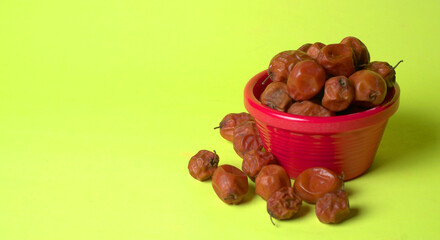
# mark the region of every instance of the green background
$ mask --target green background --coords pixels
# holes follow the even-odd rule
[[[440,35],[438,26],[440,1],[201,1],[160,1],[108,0],[48,1],[1,0],[0,5],[0,240],[101,239],[345,239],[436,239],[440,233],[439,215],[440,125],[439,101],[440,73],[438,62]],[[400,109],[390,120],[373,165],[364,176],[346,183],[354,216],[340,225],[324,225],[317,220],[313,206],[305,204],[300,216],[290,221],[277,221],[277,228],[271,224],[265,209],[265,201],[252,193],[244,204],[232,206],[222,203],[214,193],[210,181],[201,183],[191,178],[187,169],[188,160],[200,149],[217,150],[222,164],[241,166],[241,160],[234,152],[231,145],[213,129],[227,113],[244,111],[243,90],[247,80],[267,67],[271,57],[280,51],[297,48],[307,42],[335,43],[350,35],[358,37],[367,45],[372,59],[395,63],[404,60],[397,70],[397,79],[401,88]]]

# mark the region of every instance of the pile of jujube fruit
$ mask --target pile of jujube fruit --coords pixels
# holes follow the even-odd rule
[[[260,101],[265,105],[273,109],[293,114],[309,116],[319,116],[323,117],[348,114],[357,112],[380,105],[384,101],[388,91],[394,86],[396,79],[395,69],[401,60],[394,67],[383,61],[370,61],[370,54],[365,44],[355,37],[350,36],[345,38],[339,43],[325,45],[320,42],[304,44],[296,50],[283,51],[275,55],[271,60],[267,71],[269,77],[262,83],[267,85],[260,97]]]
[[[290,177],[283,167],[279,165],[276,157],[269,152],[265,151],[253,117],[247,113],[231,113],[226,115],[215,129],[220,129],[220,135],[225,139],[232,142],[233,148],[242,161],[241,168],[228,164],[219,165],[219,157],[215,151],[201,150],[190,159],[188,169],[191,176],[200,181],[212,180],[212,186],[219,199],[225,203],[235,205],[242,203],[249,192],[249,186],[248,179],[255,183],[255,193],[266,201],[266,209],[273,224],[272,218],[283,220],[291,219],[298,215],[303,201],[315,205],[316,216],[322,223],[340,223],[349,216],[349,208],[348,199],[344,187],[343,177],[329,169],[317,167],[307,169],[300,174],[292,185]]]
[[[296,50],[283,51],[277,54],[271,59],[268,70],[268,76],[262,83],[265,87],[260,97],[261,103],[273,109],[293,114],[323,117],[353,113],[377,106],[383,103],[388,91],[394,87],[396,74],[395,69],[401,60],[393,68],[389,63],[377,61],[370,62],[370,54],[365,45],[356,37],[346,37],[339,43],[326,45],[322,43],[305,44]],[[296,177],[293,184],[285,169],[279,165],[275,156],[265,150],[254,119],[248,112],[226,114],[216,129],[220,129],[220,135],[232,143],[234,150],[242,160],[241,168],[228,164],[219,165],[219,157],[215,151],[201,150],[190,159],[188,169],[191,176],[200,181],[212,180],[212,186],[216,194],[224,203],[236,205],[242,203],[249,192],[248,179],[255,183],[255,193],[267,202],[266,209],[271,218],[282,220],[291,219],[299,213],[303,202],[315,205],[315,214],[322,223],[340,223],[350,216],[348,197],[345,189],[343,172],[339,174],[325,167],[313,167],[305,170]]]

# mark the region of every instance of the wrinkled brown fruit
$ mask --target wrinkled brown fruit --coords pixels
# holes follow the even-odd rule
[[[353,85],[351,81],[347,77],[343,76],[337,76],[331,78],[326,81],[324,88],[324,95],[322,99],[322,105],[327,109],[331,111],[336,112],[342,111],[348,108],[352,102],[354,98],[354,94],[355,94]]]
[[[342,44],[329,44],[322,48],[320,53],[317,59],[316,59],[319,64],[324,68],[329,75],[334,76],[344,76],[348,77],[355,71],[355,67],[353,50],[348,45]]]
[[[296,178],[294,184],[294,190],[302,199],[308,203],[313,204],[321,197],[330,192],[334,192],[343,188],[343,180],[333,171],[329,169],[320,167],[312,167],[314,168],[309,168],[300,173]]]
[[[345,44],[351,47],[353,51],[354,55],[355,64],[357,68],[362,68],[362,67],[370,62],[370,55],[368,50],[364,43],[357,38],[355,37],[349,36],[345,38],[339,43],[344,44]]]
[[[394,85],[396,80],[395,77],[396,73],[394,67],[392,67],[389,63],[381,61],[373,61],[368,64],[365,68],[366,70],[370,70],[375,72],[382,76],[386,83],[388,88],[392,88]]]
[[[339,223],[346,219],[350,215],[349,202],[345,191],[341,190],[339,191],[325,194],[324,196],[317,200],[315,207],[315,212],[320,222],[325,223]]]
[[[318,104],[311,101],[305,100],[306,101],[297,102],[293,103],[289,109],[288,108],[287,113],[306,116],[310,116],[325,117],[334,116],[335,114],[322,106]]]
[[[299,50],[303,52],[307,53],[307,51],[310,47],[312,44],[310,43],[306,43],[304,44],[300,47],[296,50]]]
[[[255,180],[255,192],[264,199],[266,200],[275,192],[281,188],[287,186],[291,186],[291,181],[289,176],[283,167],[277,165],[271,164],[263,167],[257,176]]]
[[[282,82],[272,82],[267,86],[263,92],[260,97],[260,101],[265,105],[271,108],[276,110],[285,112],[292,102],[292,100],[287,91],[287,87],[286,83]]]
[[[350,76],[349,79],[353,84],[355,92],[354,104],[366,107],[374,107],[380,105],[384,100],[386,96],[387,92],[387,86],[385,80],[377,73],[370,70],[359,70]]]
[[[244,198],[248,191],[248,180],[246,174],[239,169],[231,165],[224,164],[218,167],[214,173],[212,179],[212,185],[215,192],[220,199],[224,202],[228,204],[238,204],[243,201]]]
[[[271,217],[280,220],[285,220],[290,219],[297,214],[300,209],[302,205],[302,199],[297,195],[295,193],[293,188],[289,186],[290,187],[283,187],[278,190],[271,195],[267,200],[267,211]]]
[[[236,126],[243,122],[248,121],[254,120],[254,119],[249,113],[243,112],[241,113],[231,113],[226,115],[221,121],[218,127],[214,128],[215,129],[220,128],[220,133],[223,138],[227,140],[232,142],[233,138],[233,133]]]
[[[311,45],[308,49],[306,53],[313,59],[317,59],[318,55],[319,55],[320,51],[324,46],[325,48],[325,44],[324,44],[320,42],[315,42],[315,43]]]
[[[233,147],[236,153],[242,158],[247,151],[254,150],[260,150],[263,148],[263,144],[259,134],[258,130],[254,121],[247,121],[242,123],[235,127],[234,131],[233,140]]]
[[[290,73],[287,82],[287,88],[289,96],[296,101],[306,100],[310,99],[320,92],[325,83],[326,77],[326,73],[324,69],[318,64],[312,60],[305,60],[297,63]]]
[[[269,65],[268,69],[268,73],[273,82],[277,82],[281,81],[282,82],[286,82],[289,74],[295,65],[299,62],[308,59],[312,59],[305,52],[298,50],[290,50],[284,51],[279,53],[272,58]]]
[[[191,176],[200,181],[204,181],[210,179],[218,166],[219,160],[219,156],[214,152],[209,151],[205,150],[200,150],[199,152],[190,159],[188,166],[189,172]]]
[[[271,164],[278,164],[277,160],[274,155],[269,152],[262,151],[258,150],[252,150],[245,153],[243,158],[242,167],[243,172],[245,172],[250,179],[255,182],[255,179],[258,174],[264,166]]]

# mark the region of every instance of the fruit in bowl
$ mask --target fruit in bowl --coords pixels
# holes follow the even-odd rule
[[[248,178],[255,183],[255,193],[267,202],[267,210],[274,225],[273,218],[280,220],[291,219],[298,215],[303,201],[309,204],[315,204],[315,213],[320,222],[332,224],[341,222],[351,217],[348,196],[345,190],[345,181],[358,177],[368,170],[374,158],[388,120],[398,110],[400,91],[399,86],[396,82],[396,68],[401,62],[392,67],[389,63],[381,61],[370,62],[370,54],[365,45],[356,37],[346,37],[339,43],[325,45],[320,42],[304,44],[296,50],[283,51],[272,58],[268,68],[251,78],[246,85],[244,93],[245,106],[248,112],[226,114],[216,129],[220,129],[220,135],[232,143],[233,149],[242,160],[241,169],[228,164],[218,165],[219,158],[215,151],[202,150],[191,158],[188,166],[191,176],[200,181],[212,180],[212,186],[217,196],[225,203],[234,205],[247,202],[246,197],[249,189]],[[293,187],[290,179],[294,179]]]
[[[247,83],[244,93],[245,106],[247,110],[253,117],[265,150],[272,153],[293,179],[303,170],[313,167],[325,167],[340,175],[345,174],[345,181],[358,177],[368,170],[373,161],[388,120],[397,111],[399,104],[400,89],[396,81],[396,74],[395,67],[380,61],[370,62],[370,54],[366,46],[358,39],[354,37],[348,37],[339,43],[323,45],[316,59],[302,55],[303,60],[292,64],[283,72],[287,79],[279,80],[272,79],[273,69],[265,70],[256,75]],[[288,99],[284,91],[271,96],[271,104],[266,104],[261,98],[262,94],[274,81],[286,83]],[[307,52],[314,44],[303,44],[298,51]],[[277,100],[276,95],[283,99]],[[284,103],[278,105],[272,103]]]
[[[353,113],[353,109],[364,110],[378,106],[384,102],[388,90],[394,87],[396,75],[395,69],[401,61],[393,68],[389,63],[382,61],[376,61],[370,62],[370,54],[365,44],[356,37],[349,36],[342,39],[340,43],[328,44],[317,42],[313,44],[304,44],[297,50],[291,50],[283,51],[275,55],[271,60],[267,71],[268,75],[262,85],[266,85],[266,80],[270,79],[259,100],[265,105],[271,108],[288,113],[291,105],[308,100],[312,103],[320,105],[331,113],[322,114],[323,111],[300,111],[290,110],[290,113],[308,116],[325,116],[344,115],[348,113]],[[313,109],[319,109],[309,102],[305,103]]]

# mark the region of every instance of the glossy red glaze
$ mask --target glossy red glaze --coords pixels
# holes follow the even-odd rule
[[[263,105],[258,99],[263,90],[271,82],[267,80],[263,86],[262,82],[267,78],[267,71],[265,70],[251,78],[245,88],[244,94],[245,106],[247,110],[254,118],[261,137],[266,150],[271,152],[278,160],[280,165],[284,167],[292,179],[304,170],[313,167],[325,167],[345,176],[345,180],[353,179],[363,174],[371,166],[388,120],[398,110],[400,90],[398,84],[388,91],[385,101],[380,105],[362,112],[346,115],[327,117],[313,117],[294,115],[275,110]]]

